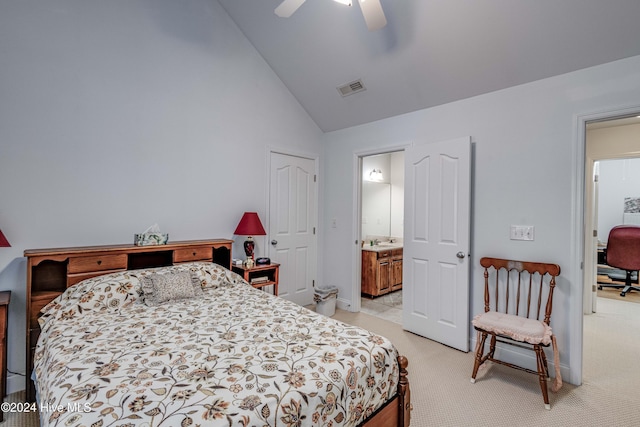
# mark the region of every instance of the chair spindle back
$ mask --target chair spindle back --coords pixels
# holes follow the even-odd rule
[[[552,309],[553,294],[556,282],[556,278],[560,273],[560,267],[554,264],[518,261],[504,259],[484,257],[480,261],[481,266],[484,267],[484,306],[485,312],[494,311],[540,320],[542,307],[544,306],[544,316],[543,321],[549,325]]]

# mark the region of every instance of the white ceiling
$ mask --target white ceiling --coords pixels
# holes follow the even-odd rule
[[[350,7],[328,0],[307,0],[291,18],[278,18],[273,11],[282,0],[218,0],[245,35],[323,131],[332,131],[450,102],[640,54],[640,0],[380,0],[388,21],[386,28],[371,33],[367,29],[357,1]],[[368,90],[343,98],[336,88],[360,78]]]

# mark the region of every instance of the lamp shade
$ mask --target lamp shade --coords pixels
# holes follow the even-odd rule
[[[12,246],[10,244],[0,229],[0,247],[8,247]]]
[[[255,235],[266,235],[265,230],[256,212],[245,212],[242,217],[234,233],[236,235],[254,236]]]

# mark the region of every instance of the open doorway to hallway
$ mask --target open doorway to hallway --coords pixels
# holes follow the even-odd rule
[[[610,278],[602,253],[605,250],[610,229],[617,225],[638,222],[638,216],[625,211],[625,199],[640,198],[640,117],[634,116],[587,123],[585,135],[585,205],[584,209],[585,227],[585,267],[584,314],[591,317],[584,324],[584,333],[585,339],[592,332],[589,328],[600,329],[611,323],[612,318],[624,316],[640,316],[640,296],[627,294],[627,298],[619,297],[619,290],[612,289],[598,290],[597,282],[615,279],[615,271]],[[594,351],[591,344],[586,339],[583,345],[583,378],[587,381],[596,378],[601,372],[597,366],[586,363],[590,359],[590,352]],[[609,354],[626,354],[631,346],[637,346],[639,343],[629,341],[628,337],[633,335],[626,334],[627,339],[613,339],[607,343]],[[606,364],[609,370],[626,370],[623,364],[612,363],[610,359]],[[611,330],[607,336],[613,337],[617,331]]]
[[[634,116],[587,123],[585,135],[585,204],[584,208],[585,228],[584,240],[585,244],[585,284],[584,313],[597,312],[597,289],[595,285],[597,280],[598,252],[605,247],[609,231],[613,226],[636,221],[634,216],[625,214],[625,199],[640,198],[640,159],[640,117]]]

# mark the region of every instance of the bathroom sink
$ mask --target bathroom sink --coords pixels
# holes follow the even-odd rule
[[[402,248],[404,244],[397,242],[381,242],[372,246],[367,245],[363,246],[363,249],[368,250],[375,251],[379,251],[387,249],[395,249]]]

